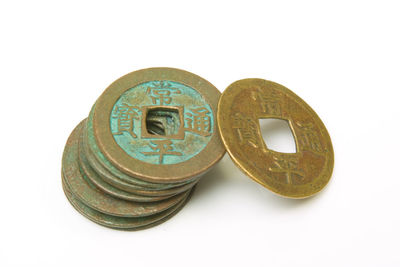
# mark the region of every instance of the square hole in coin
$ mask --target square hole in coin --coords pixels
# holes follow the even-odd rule
[[[288,121],[283,119],[266,118],[264,119],[259,119],[260,127],[261,132],[265,143],[268,149],[283,153],[296,153],[297,151],[296,146],[296,142],[289,124]]]
[[[146,121],[145,119],[147,133],[151,135],[167,136],[174,136],[179,134],[181,125],[181,121],[180,117],[179,110],[174,108],[159,107],[155,108],[149,109],[146,115]]]

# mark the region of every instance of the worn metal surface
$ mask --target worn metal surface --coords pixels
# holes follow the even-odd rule
[[[243,172],[262,185],[279,195],[291,198],[304,198],[315,194],[324,188],[332,174],[334,162],[334,154],[330,137],[324,125],[316,113],[299,97],[283,86],[273,82],[260,79],[244,79],[231,84],[223,93],[219,103],[218,118],[218,124],[222,139],[231,157],[235,163]],[[282,153],[269,149],[262,136],[258,120],[263,118],[287,119],[296,142],[297,153]]]
[[[97,223],[111,228],[127,230],[136,230],[150,227],[165,221],[181,209],[188,200],[201,176],[221,159],[225,151],[219,136],[216,124],[217,103],[220,95],[219,91],[205,80],[193,74],[180,70],[164,68],[157,68],[138,71],[127,75],[114,82],[103,94],[92,108],[88,118],[82,122],[74,129],[65,146],[62,163],[62,178],[64,191],[71,204],[84,216]]]
[[[85,122],[83,120],[74,130],[68,140],[64,150],[63,161],[63,170],[64,180],[74,196],[86,205],[102,213],[122,217],[143,217],[155,214],[163,211],[175,205],[187,197],[188,192],[182,193],[162,201],[156,202],[139,202],[127,201],[115,198],[103,192],[89,182],[89,180],[82,175],[78,160],[78,147],[80,134]]]
[[[153,68],[134,72],[124,76],[111,84],[98,100],[94,108],[93,121],[93,130],[97,145],[101,151],[112,164],[125,174],[153,183],[180,183],[201,175],[221,159],[225,152],[224,148],[218,133],[216,120],[217,106],[220,93],[213,85],[198,76],[181,70],[166,68]],[[165,121],[164,126],[158,127],[164,134],[154,134],[154,130],[147,131],[147,125],[153,121],[153,129],[158,129],[154,124],[154,116],[159,110],[170,114],[158,119],[159,122]],[[168,123],[177,124],[176,127],[171,127]],[[147,114],[151,115],[147,121]]]
[[[190,198],[194,190],[194,187],[188,196],[180,202],[174,206],[164,211],[157,214],[145,217],[118,217],[105,214],[95,210],[87,206],[82,202],[77,199],[71,192],[71,191],[63,180],[63,187],[65,194],[67,198],[75,209],[84,216],[94,222],[103,226],[119,230],[127,230],[131,231],[140,230],[146,229],[160,224],[171,218],[173,216],[180,211]]]
[[[92,166],[96,166],[103,178],[115,186],[121,189],[140,194],[148,195],[153,195],[152,192],[147,193],[144,191],[158,191],[153,193],[162,195],[162,191],[166,190],[164,195],[168,195],[176,192],[169,192],[168,190],[177,187],[192,183],[193,186],[197,181],[197,177],[191,177],[187,180],[179,183],[163,184],[153,183],[141,180],[134,176],[128,175],[122,172],[111,163],[100,150],[96,142],[96,139],[94,134],[92,120],[94,107],[89,115],[83,139],[83,143],[85,147],[88,160]]]
[[[102,154],[97,147],[94,136],[92,136],[90,115],[89,117],[83,139],[83,145],[85,149],[86,156],[90,165],[94,168],[104,181],[117,188],[135,194],[145,196],[171,196],[188,190],[194,186],[198,181],[198,177],[195,177],[184,183],[164,184],[156,184],[145,182],[148,186],[134,184],[138,179],[123,173],[114,167]],[[85,134],[88,136],[85,139]]]
[[[79,144],[79,164],[81,168],[82,174],[90,180],[94,185],[105,193],[110,195],[114,197],[130,201],[143,202],[151,202],[158,201],[166,199],[171,196],[145,196],[134,194],[130,192],[124,191],[112,186],[103,180],[95,169],[92,168],[87,161],[82,145],[82,137]]]
[[[122,172],[111,163],[108,159],[101,151],[96,142],[96,139],[93,130],[93,120],[94,106],[89,115],[84,134],[83,138],[88,160],[94,167],[97,163],[99,167],[95,167],[100,171],[105,170],[104,174],[110,174],[106,176],[116,177],[123,182],[130,184],[130,188],[141,190],[152,189],[157,190],[161,190],[168,189],[175,186],[170,184],[158,184],[145,181],[129,175]]]

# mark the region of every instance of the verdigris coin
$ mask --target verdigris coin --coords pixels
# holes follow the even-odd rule
[[[156,197],[159,196],[172,196],[190,189],[197,183],[198,179],[197,177],[188,182],[181,185],[179,184],[168,185],[164,184],[157,188],[156,185],[150,187],[140,186],[127,181],[133,179],[133,177],[127,177],[127,175],[115,170],[109,162],[100,163],[99,160],[93,153],[87,144],[87,139],[83,136],[82,144],[85,151],[85,155],[89,163],[96,171],[101,178],[109,184],[118,189],[142,196]],[[95,144],[89,144],[91,146],[95,146]],[[90,143],[93,141],[88,141]]]
[[[110,195],[114,197],[130,201],[141,202],[151,202],[163,200],[170,196],[153,196],[153,197],[134,194],[130,192],[124,191],[112,186],[103,180],[97,172],[91,167],[87,161],[85,154],[81,145],[79,145],[79,164],[83,172],[82,174],[90,180],[94,185],[105,193]]]
[[[126,75],[111,84],[99,98],[93,110],[93,133],[96,143],[104,156],[117,168],[122,172],[130,176],[153,183],[168,184],[181,183],[202,175],[221,159],[225,152],[218,132],[216,118],[218,101],[221,94],[212,84],[198,76],[182,70],[167,68],[151,68],[134,72]]]
[[[91,165],[94,166],[99,173],[106,181],[114,186],[127,191],[147,196],[159,195],[159,196],[176,194],[181,189],[177,188],[181,186],[188,189],[198,182],[198,177],[191,177],[185,181],[177,183],[163,184],[149,182],[140,180],[136,177],[125,174],[115,167],[105,156],[100,150],[96,142],[96,139],[93,130],[93,108],[89,116],[83,138],[83,144],[86,152],[87,158]],[[142,164],[139,161],[138,164]]]
[[[111,84],[94,104],[87,119],[82,122],[74,129],[65,146],[62,163],[62,175],[63,187],[67,197],[73,206],[86,217],[98,224],[112,228],[126,230],[138,230],[156,225],[168,219],[181,209],[189,198],[202,175],[221,159],[225,152],[217,127],[217,106],[220,93],[213,85],[198,76],[182,70],[167,68],[152,68],[134,72],[124,76]]]
[[[75,209],[84,216],[90,220],[100,225],[119,230],[126,230],[133,231],[146,229],[155,226],[164,222],[169,219],[182,209],[189,199],[194,189],[190,193],[185,199],[178,203],[174,206],[164,211],[157,214],[145,217],[117,217],[102,213],[87,206],[74,196],[68,187],[63,181],[63,187],[65,194],[67,198]]]
[[[146,202],[142,203],[122,200],[112,197],[109,195],[105,194],[92,184],[82,175],[78,161],[78,152],[79,137],[85,122],[84,120],[74,130],[71,135],[64,150],[63,161],[63,170],[64,180],[75,197],[77,198],[91,208],[106,214],[122,217],[143,217],[155,214],[165,210],[175,205],[187,196],[188,192],[180,194],[159,202]]]

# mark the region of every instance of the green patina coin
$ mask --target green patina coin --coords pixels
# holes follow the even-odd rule
[[[114,216],[125,217],[142,217],[155,214],[165,210],[175,205],[185,198],[188,193],[186,192],[163,201],[143,203],[121,200],[105,194],[96,187],[86,178],[82,175],[78,161],[78,151],[79,137],[84,124],[83,120],[74,130],[71,135],[64,150],[63,161],[63,173],[65,182],[71,190],[74,196],[86,205],[100,212]]]
[[[220,92],[207,81],[191,73],[177,69],[165,68],[151,68],[137,71],[126,75],[117,80],[109,86],[97,101],[88,124],[88,142],[94,142],[101,153],[111,166],[130,177],[155,184],[165,184],[172,185],[190,182],[202,175],[221,159],[225,152],[218,132],[216,120],[217,108]],[[126,182],[131,182],[122,175],[115,175]]]
[[[67,184],[63,180],[63,188],[66,196],[69,201],[74,208],[85,217],[94,222],[101,225],[118,230],[127,230],[131,231],[140,230],[146,229],[160,224],[164,222],[172,217],[182,209],[184,205],[188,202],[194,190],[194,187],[188,196],[180,202],[174,206],[164,211],[157,214],[145,217],[117,217],[102,213],[89,207],[82,202],[73,195]]]
[[[64,149],[62,164],[62,178],[64,191],[71,204],[84,216],[101,225],[122,230],[138,230],[156,225],[170,218],[182,208],[188,200],[201,176],[222,158],[225,152],[218,132],[216,118],[220,92],[210,83],[198,76],[181,70],[166,68],[153,68],[138,71],[128,74],[111,84],[96,102],[90,112],[89,117],[78,125],[71,134]]]
[[[105,193],[118,198],[130,201],[141,202],[153,202],[163,200],[168,198],[170,196],[153,196],[153,197],[134,194],[130,192],[124,191],[112,186],[103,180],[95,170],[91,167],[87,161],[86,157],[81,144],[79,146],[79,164],[83,172],[82,174],[90,180],[94,185]],[[82,144],[82,138],[80,141]]]
[[[153,164],[177,164],[188,160],[197,155],[204,149],[211,139],[214,128],[214,115],[210,106],[202,95],[194,89],[181,83],[167,80],[155,80],[139,84],[123,93],[114,105],[110,118],[111,131],[116,142],[128,155],[141,161]]]
[[[94,106],[89,115],[86,125],[86,129],[83,136],[85,145],[87,144],[86,149],[87,156],[89,161],[94,164],[99,163],[98,170],[105,170],[106,175],[105,179],[109,178],[111,183],[115,184],[115,183],[119,184],[119,181],[127,183],[127,188],[131,188],[134,190],[157,189],[162,190],[171,188],[175,186],[170,184],[157,184],[141,180],[133,176],[128,175],[124,173],[114,166],[101,151],[96,142],[95,135],[93,131],[93,120]],[[113,179],[113,176],[118,178],[117,180]]]
[[[197,177],[183,183],[165,184],[156,184],[145,182],[121,172],[106,159],[97,146],[93,132],[91,120],[93,112],[91,112],[87,122],[83,137],[83,144],[88,161],[97,171],[104,180],[115,187],[136,194],[146,196],[170,196],[187,190],[194,186],[198,181]],[[141,183],[143,185],[137,185],[137,182]],[[143,186],[144,183],[148,186]]]

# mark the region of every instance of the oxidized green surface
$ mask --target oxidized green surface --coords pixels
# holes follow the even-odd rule
[[[211,108],[202,95],[192,88],[177,82],[163,80],[161,81],[151,81],[140,84],[124,92],[115,104],[110,118],[111,128],[115,141],[127,154],[136,159],[153,164],[174,164],[186,161],[199,153],[210,141],[213,130],[214,115]]]
[[[130,201],[143,202],[151,202],[163,200],[169,197],[167,196],[152,196],[154,197],[140,195],[118,189],[118,188],[112,186],[103,180],[100,176],[89,164],[87,160],[82,146],[83,141],[81,138],[79,146],[79,161],[82,173],[86,177],[97,187],[104,192],[112,196],[126,200]]]
[[[88,118],[78,125],[69,138],[64,151],[62,165],[63,186],[66,196],[74,207],[87,218],[99,224],[115,229],[136,230],[154,226],[168,219],[181,209],[190,197],[201,175],[222,158],[225,152],[216,129],[215,115],[220,92],[204,79],[184,71],[165,68],[153,68],[131,73],[117,80],[106,90],[93,107]]]
[[[193,188],[189,195],[183,200],[176,205],[164,211],[157,214],[145,217],[118,217],[105,214],[97,211],[87,206],[76,198],[71,192],[70,188],[66,184],[63,178],[63,187],[65,194],[67,198],[75,209],[84,216],[96,223],[108,227],[119,230],[140,230],[152,227],[162,223],[170,218],[180,211],[190,198],[194,190]]]
[[[76,198],[90,207],[103,213],[115,216],[126,217],[143,217],[158,213],[175,205],[185,198],[188,193],[181,194],[160,202],[143,203],[121,200],[110,196],[102,192],[92,184],[82,175],[78,161],[78,147],[79,137],[85,122],[84,120],[73,132],[68,141],[64,151],[63,162],[63,170],[64,180]]]
[[[200,77],[181,70],[166,68],[151,68],[130,73],[120,78],[110,85],[97,101],[93,111],[93,118],[88,122],[92,124],[94,141],[101,152],[114,168],[131,177],[159,185],[165,184],[174,187],[193,181],[206,172],[221,159],[225,151],[216,127],[217,106],[220,93],[213,85]],[[136,184],[113,171],[110,171],[125,182]]]
[[[175,188],[177,186],[189,183],[196,183],[196,180],[190,180],[179,183],[169,184],[158,184],[152,183],[138,179],[132,176],[126,174],[121,171],[112,164],[104,155],[98,147],[96,141],[93,130],[93,114],[94,106],[88,118],[84,139],[87,143],[88,147],[87,155],[89,162],[92,155],[94,157],[93,162],[97,161],[102,166],[98,166],[96,169],[100,171],[104,168],[103,174],[103,179],[107,180],[111,184],[123,190],[144,195],[155,195],[150,192],[147,193],[143,191],[158,190],[167,190],[171,188]],[[172,194],[169,192],[165,192],[164,195]],[[116,180],[115,177],[119,177]],[[158,192],[162,194],[162,192]]]
[[[84,134],[82,143],[85,148],[85,154],[89,163],[93,166],[104,181],[116,188],[142,196],[171,196],[189,189],[197,183],[197,179],[186,182],[180,186],[180,184],[155,184],[139,180],[134,177],[126,175],[117,169],[106,159],[97,146],[93,135],[91,119],[92,113],[91,113],[88,120]],[[138,185],[135,183],[146,184],[146,186]]]

